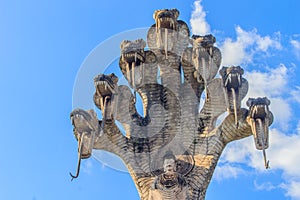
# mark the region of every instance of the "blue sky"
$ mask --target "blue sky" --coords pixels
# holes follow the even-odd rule
[[[0,199],[7,200],[27,199],[31,200],[76,199],[139,199],[130,175],[110,168],[93,158],[83,161],[80,177],[70,183],[69,171],[74,173],[77,159],[77,143],[73,136],[69,115],[73,108],[73,88],[79,68],[92,50],[104,41],[125,31],[152,25],[154,21],[152,15],[154,10],[165,8],[176,8],[181,11],[179,18],[187,22],[193,32],[198,34],[213,33],[217,39],[217,46],[221,49],[223,56],[223,65],[241,65],[246,71],[245,76],[250,84],[249,96],[268,96],[272,101],[271,108],[275,116],[275,123],[271,126],[270,139],[270,147],[267,152],[271,167],[268,171],[264,170],[261,152],[255,150],[252,138],[234,142],[226,147],[207,192],[207,200],[222,199],[289,199],[296,200],[300,199],[300,116],[298,112],[300,104],[300,83],[299,79],[300,51],[300,42],[299,15],[300,1],[296,0],[281,1],[277,0],[246,0],[242,1],[232,0],[223,1],[211,0],[193,1],[189,0],[159,1],[143,1],[129,0],[124,2],[114,1],[44,1],[30,0],[26,1],[14,0],[8,1],[0,0],[0,94],[1,155],[0,186]]]

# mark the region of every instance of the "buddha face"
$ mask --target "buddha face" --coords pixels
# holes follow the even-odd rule
[[[164,162],[163,166],[164,168],[164,172],[168,174],[173,174],[171,173],[175,172],[176,167],[175,160],[171,158],[169,159],[165,159]]]

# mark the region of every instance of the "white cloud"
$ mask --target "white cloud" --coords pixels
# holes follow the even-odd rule
[[[298,86],[297,85],[295,89],[291,91],[291,94],[293,98],[293,100],[300,104],[300,87]]]
[[[265,72],[261,72],[256,70],[250,71],[245,73],[245,78],[248,80],[249,84],[249,90],[248,95],[253,96],[280,96],[286,90],[288,74],[288,70],[286,66],[282,64],[275,68],[270,68]]]
[[[215,170],[214,174],[214,178],[218,181],[220,181],[224,179],[233,178],[237,178],[239,175],[244,174],[245,174],[245,171],[239,167],[235,167],[230,165],[231,164],[227,164],[223,165],[218,165]]]
[[[292,43],[293,47],[299,50],[300,50],[300,42],[296,40],[291,40],[291,45]]]
[[[287,130],[289,128],[289,124],[291,120],[292,114],[292,109],[289,103],[282,97],[283,98],[280,97],[276,98],[270,98],[271,102],[270,108],[272,112],[275,117],[275,123],[278,123],[279,127],[283,130]]]
[[[84,160],[86,161],[81,164],[83,164],[82,167],[83,172],[87,174],[91,174],[93,166],[91,159],[86,159],[88,160]]]
[[[278,188],[280,186],[276,186],[274,185],[270,182],[266,182],[259,184],[255,181],[254,182],[255,189],[260,190],[265,190],[270,191]]]
[[[251,63],[253,56],[259,53],[263,53],[268,56],[270,49],[275,49],[280,50],[282,47],[280,43],[280,33],[276,33],[274,37],[268,36],[261,36],[258,34],[256,28],[248,32],[244,30],[238,25],[235,29],[237,37],[234,41],[232,38],[226,38],[220,48],[222,52],[223,58],[222,64],[226,66],[235,65],[239,65],[244,64]]]
[[[294,53],[299,60],[300,58],[300,41],[295,40],[291,40],[290,42],[293,47],[294,51]]]
[[[229,162],[230,163],[250,163],[248,162],[252,160],[249,158],[253,157],[256,152],[255,150],[255,146],[253,140],[253,138],[249,137],[236,142],[233,142],[227,145],[222,155],[220,162],[223,163]],[[257,164],[254,165],[257,166]]]
[[[260,184],[254,183],[255,189],[266,190],[274,189],[280,187],[286,190],[286,194],[294,199],[300,199],[300,151],[298,150],[300,145],[300,132],[293,134],[287,135],[283,133],[276,129],[270,129],[270,147],[266,150],[267,155],[267,159],[270,160],[270,166],[272,171],[276,170],[276,174],[282,171],[282,177],[284,182],[281,186],[277,186],[267,183],[262,183]],[[253,168],[262,173],[266,172],[264,168],[264,164],[262,152],[255,149],[253,141],[253,137],[248,137],[248,138],[235,142],[229,144],[224,151],[220,163],[225,163],[229,166],[237,163],[244,164]],[[228,176],[222,176],[225,172],[225,174],[231,172],[225,168],[224,172],[218,172],[219,176],[219,180],[222,178],[228,178]],[[244,170],[240,169],[233,168],[232,171],[236,172],[233,177],[236,178],[236,174],[237,175],[242,173],[236,173]],[[299,122],[299,128],[300,126],[300,120]],[[219,170],[223,170],[221,167]]]
[[[279,41],[280,39],[280,38],[276,36],[280,36],[280,33],[276,33],[274,38],[269,37],[271,36],[267,36],[261,37],[263,36],[256,35],[256,38],[257,50],[265,52],[266,52],[270,49],[269,48],[279,49],[278,50],[282,49],[282,47]]]
[[[240,140],[239,142],[233,142],[229,144],[228,144],[223,153],[221,158],[221,162],[240,163],[246,163],[248,159],[248,155],[250,155],[250,150],[254,148],[254,144],[251,140],[249,143],[249,138],[245,138],[247,139]]]
[[[239,65],[242,63],[247,62],[247,63],[251,61],[251,55],[247,54],[245,50],[247,46],[248,45],[242,42],[244,41],[234,41],[230,38],[226,38],[224,42],[221,47],[222,55],[223,59],[222,60],[222,65],[228,66],[235,65]]]
[[[300,133],[288,135],[282,133],[276,129],[272,129],[270,135],[270,142],[271,144],[269,152],[270,158],[272,161],[272,168],[277,169],[282,169],[285,177],[291,179],[289,178],[298,179],[300,182],[300,151],[298,150],[300,145]],[[300,188],[299,186],[299,190],[300,192]]]
[[[270,108],[276,118],[275,122],[279,124],[281,128],[286,130],[288,128],[288,124],[291,119],[292,111],[291,107],[289,103],[289,99],[291,91],[288,88],[288,83],[287,81],[289,77],[287,67],[282,64],[275,68],[270,68],[265,72],[260,72],[255,70],[245,73],[245,77],[249,83],[249,89],[248,93],[243,102],[243,106],[246,107],[245,103],[249,97],[268,97],[271,101]]]
[[[285,195],[293,197],[292,198],[292,200],[300,200],[300,182],[293,181],[288,184],[283,184],[282,187],[283,189],[287,190],[287,194]]]
[[[192,11],[191,20],[190,18],[191,29],[192,33],[198,35],[205,35],[210,33],[210,26],[207,22],[205,18],[206,17],[206,13],[203,9],[203,7],[201,4],[201,0],[194,2],[194,10]]]

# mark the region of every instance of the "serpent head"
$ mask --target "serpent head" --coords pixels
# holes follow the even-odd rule
[[[144,49],[146,46],[146,42],[142,39],[138,39],[133,41],[127,40],[122,41],[121,46],[120,44],[121,52],[121,58],[123,62],[131,63],[133,62],[137,63],[134,65],[140,65],[140,63],[145,61]]]
[[[223,80],[224,85],[229,91],[232,88],[236,89],[242,86],[242,76],[244,72],[244,70],[239,66],[232,66],[230,67],[223,67],[219,72]]]
[[[249,117],[256,120],[256,119],[261,118],[259,119],[264,120],[267,116],[269,114],[269,110],[268,106],[270,105],[270,100],[266,97],[260,98],[261,97],[257,98],[249,98],[246,103],[250,110]]]
[[[192,36],[193,42],[193,47],[196,48],[202,47],[205,48],[209,48],[213,46],[216,41],[216,38],[211,34],[207,34],[209,35],[202,36],[198,35],[194,35]]]
[[[266,150],[269,146],[269,132],[268,127],[272,124],[273,120],[273,115],[269,110],[270,101],[269,99],[265,97],[261,98],[257,98],[249,98],[246,104],[249,108],[249,112],[247,120],[249,125],[251,126],[252,131],[256,148],[263,151],[264,159],[266,169],[269,168],[269,162],[268,160],[267,162],[265,148]]]
[[[156,24],[156,28],[160,29],[161,28],[176,30],[177,28],[177,19],[179,15],[179,11],[176,9],[163,9],[161,10],[156,10],[153,15],[154,20],[155,18]]]
[[[94,79],[94,84],[96,89],[96,93],[103,97],[107,96],[111,96],[113,94],[117,92],[117,87],[118,77],[113,73],[108,75],[102,74],[97,75]]]
[[[79,174],[80,168],[81,159],[85,159],[90,157],[91,156],[94,143],[94,139],[97,134],[98,134],[100,129],[98,121],[96,114],[93,110],[88,110],[86,111],[82,109],[76,109],[71,112],[70,116],[72,124],[74,128],[73,131],[75,136],[78,141],[78,161],[76,174],[74,176],[71,172],[70,174],[72,178],[72,179],[77,178]]]
[[[126,40],[121,43],[121,52],[120,65],[119,63],[122,72],[128,81],[130,85],[134,88],[142,83],[143,75],[143,64],[145,61],[145,53],[144,49],[146,45],[146,42],[142,39],[137,39],[139,40],[132,41]]]
[[[95,105],[105,113],[109,112],[111,113],[113,108],[112,106],[108,106],[108,105],[112,105],[112,102],[114,99],[115,94],[117,94],[118,88],[117,81],[118,83],[118,77],[114,74],[113,73],[108,75],[102,74],[100,74],[94,78],[94,83],[96,90],[94,96],[94,101]],[[110,115],[105,115],[107,118],[107,120],[112,120],[112,116]]]
[[[255,144],[257,149],[262,150],[268,148],[268,127],[272,124],[273,120],[273,116],[271,112],[269,110],[270,101],[269,99],[265,97],[261,98],[257,98],[249,98],[247,102],[246,103],[249,108],[248,121],[249,125],[251,126],[252,132],[254,136]]]
[[[73,131],[76,138],[79,142],[81,142],[83,135],[88,142],[85,142],[82,147],[81,154],[81,158],[87,158],[91,156],[91,146],[93,142],[92,139],[93,141],[92,135],[98,133],[99,130],[98,121],[96,114],[93,110],[88,110],[86,111],[82,109],[75,109],[75,110],[71,112],[70,116],[73,127],[74,125],[74,129]]]

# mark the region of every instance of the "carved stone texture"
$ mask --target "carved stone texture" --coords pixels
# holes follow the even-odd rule
[[[120,69],[128,82],[130,87],[123,85],[118,85],[118,78],[113,74],[108,75],[100,74],[94,80],[95,86],[94,103],[102,112],[103,119],[98,122],[95,112],[77,109],[70,114],[74,128],[74,133],[79,145],[79,160],[90,157],[92,149],[102,149],[118,155],[125,163],[142,200],[155,199],[205,199],[205,194],[215,168],[223,150],[229,142],[253,135],[257,149],[262,150],[265,157],[265,150],[268,146],[268,128],[273,120],[273,116],[268,107],[270,102],[266,97],[254,99],[250,98],[247,103],[249,110],[241,107],[241,102],[248,90],[248,81],[242,77],[244,70],[239,66],[223,67],[219,72],[222,78],[215,78],[221,63],[221,52],[214,44],[216,40],[214,36],[210,35],[200,36],[194,35],[190,38],[188,27],[185,22],[178,20],[179,13],[177,9],[154,11],[155,24],[148,29],[147,43],[141,39],[133,41],[124,40],[121,45],[121,56],[119,62]],[[136,93],[141,96],[144,112],[142,117],[137,111],[135,105]],[[217,127],[216,123],[218,117],[227,111],[228,115]],[[116,124],[116,120],[122,125],[127,135],[123,135]],[[200,101],[204,101],[203,108],[199,109]],[[205,92],[205,99],[201,99],[202,92]],[[144,50],[147,44],[150,50]],[[266,168],[268,163],[265,158]]]

